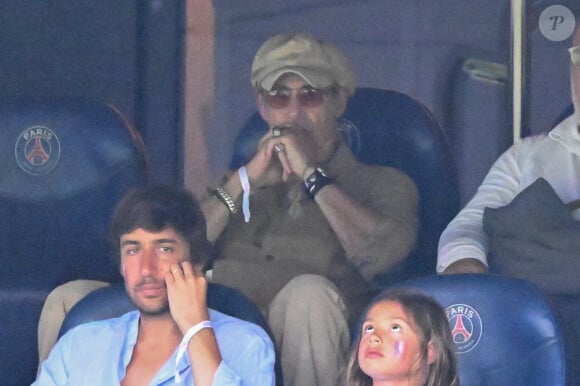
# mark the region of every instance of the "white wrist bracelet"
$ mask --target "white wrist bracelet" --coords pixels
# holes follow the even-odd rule
[[[203,329],[208,328],[213,328],[212,324],[209,320],[205,320],[196,324],[187,330],[182,339],[179,345],[178,351],[176,356],[175,365],[175,379],[177,383],[181,383],[181,378],[178,369],[178,365],[183,357],[190,341],[197,333]]]
[[[250,219],[250,207],[249,203],[250,187],[249,181],[247,173],[245,166],[239,168],[238,172],[243,191],[242,202],[242,208],[244,216],[245,222],[248,223]]]

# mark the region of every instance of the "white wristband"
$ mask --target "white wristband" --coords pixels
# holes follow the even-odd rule
[[[248,223],[250,219],[250,207],[249,203],[250,187],[249,181],[246,170],[245,165],[239,168],[238,172],[243,191],[242,202],[242,208],[244,216],[245,222]]]
[[[175,379],[177,383],[181,383],[181,378],[178,369],[178,365],[184,355],[188,345],[193,336],[197,334],[201,330],[207,328],[213,328],[212,324],[209,320],[205,320],[196,324],[189,329],[184,335],[180,343],[176,357],[175,364]]]

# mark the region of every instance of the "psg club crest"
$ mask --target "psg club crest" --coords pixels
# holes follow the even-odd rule
[[[15,157],[18,164],[23,171],[31,175],[41,175],[46,174],[55,168],[59,161],[61,148],[59,139],[51,129],[41,126],[34,126],[24,130],[19,136],[16,142],[15,149]]]
[[[476,347],[480,340],[482,333],[482,321],[478,312],[471,306],[463,304],[455,304],[446,308],[446,314],[450,325],[453,338],[455,345],[455,349],[457,354],[467,353]]]

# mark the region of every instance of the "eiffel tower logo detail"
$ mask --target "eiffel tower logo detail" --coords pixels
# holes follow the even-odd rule
[[[32,176],[36,176],[45,175],[49,173],[59,164],[61,156],[61,146],[59,138],[54,131],[47,127],[41,126],[32,126],[23,130],[18,137],[14,145],[14,155],[16,162],[22,171]]]
[[[50,157],[42,146],[42,142],[40,137],[34,137],[34,146],[30,152],[28,153],[26,157],[29,163],[36,166],[40,166],[44,164],[49,161]]]
[[[461,342],[465,342],[469,340],[472,336],[471,332],[467,330],[464,323],[462,315],[458,315],[454,326],[452,330],[452,334],[454,341],[459,341],[455,338],[459,336],[461,336],[462,337]]]

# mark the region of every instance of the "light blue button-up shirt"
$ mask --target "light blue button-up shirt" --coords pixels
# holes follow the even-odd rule
[[[105,386],[119,385],[125,376],[126,368],[130,361],[138,333],[139,311],[132,311],[120,317],[81,325],[69,331],[59,340],[42,366],[38,377],[32,386],[84,386]],[[275,382],[274,366],[275,358],[273,344],[266,332],[259,326],[224,314],[210,309],[210,316],[222,358],[214,378],[213,386],[236,385],[261,386],[273,386]],[[181,384],[175,381],[175,369],[176,349],[171,358],[164,364],[151,381],[150,386],[157,385],[194,385],[193,375],[191,369],[188,354],[181,360],[177,367],[181,377]]]

